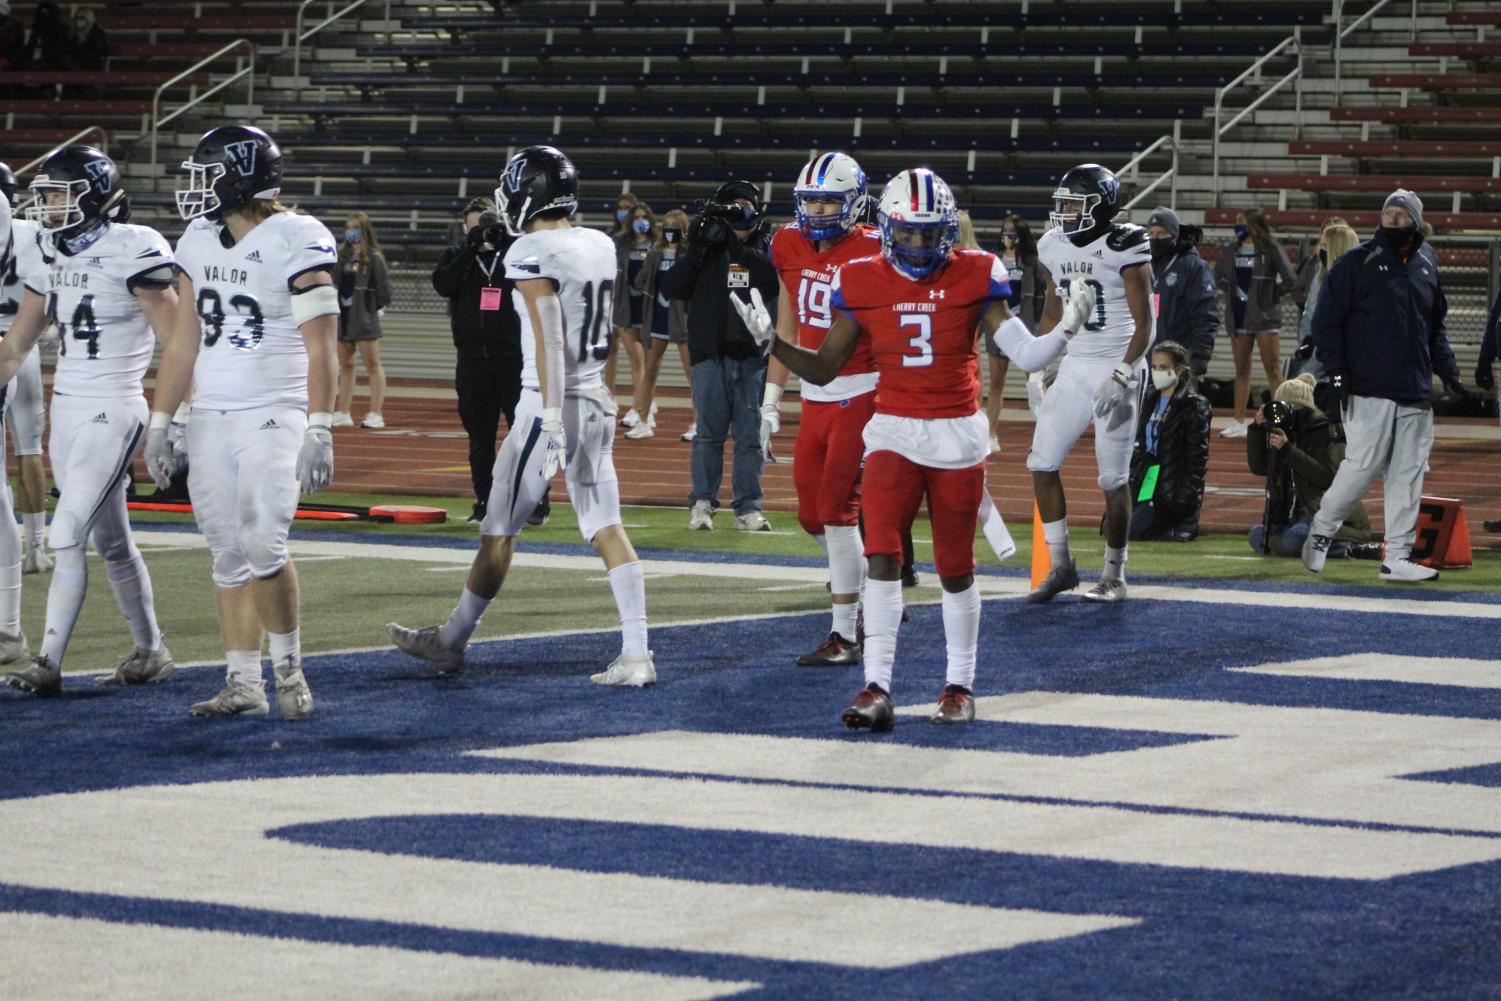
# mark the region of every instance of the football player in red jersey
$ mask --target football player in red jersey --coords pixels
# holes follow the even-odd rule
[[[783,364],[809,384],[824,385],[835,379],[862,345],[872,352],[879,377],[874,415],[864,429],[866,460],[862,489],[866,528],[865,645],[863,655],[866,685],[842,715],[844,726],[882,731],[892,728],[891,678],[902,603],[900,576],[901,536],[927,496],[947,644],[947,680],[931,722],[966,723],[974,718],[972,695],[981,600],[974,578],[973,540],[984,487],[984,461],[988,453],[988,427],[979,407],[975,330],[978,324],[1018,366],[1029,371],[1044,367],[1059,354],[1093,309],[1087,288],[1050,335],[1037,338],[1008,310],[1008,273],[990,252],[957,249],[957,211],[951,191],[930,169],[918,168],[900,173],[885,186],[878,208],[882,254],[844,264],[835,275],[830,301],[837,317],[816,352],[776,337],[770,317],[754,292],[749,305],[731,295],[749,330]]]
[[[860,662],[857,628],[858,605],[865,567],[859,521],[859,487],[864,450],[863,429],[873,412],[877,375],[870,347],[858,345],[839,375],[825,385],[803,384],[801,420],[794,451],[793,470],[800,524],[824,549],[829,562],[833,622],[827,639],[797,660],[800,666],[853,666]],[[836,270],[846,262],[880,253],[880,233],[862,222],[868,197],[866,176],[855,161],[844,153],[824,153],[801,169],[793,193],[797,219],[776,232],[770,252],[782,284],[776,320],[778,336],[816,352],[834,322],[831,295]],[[770,364],[762,405],[762,442],[769,455],[771,436],[780,429],[779,407],[790,371],[774,359]]]

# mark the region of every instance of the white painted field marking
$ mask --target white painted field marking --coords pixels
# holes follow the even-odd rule
[[[1346,680],[1381,681],[1481,688],[1501,688],[1501,661],[1423,656],[1403,656],[1372,652],[1232,668],[1237,672],[1265,675]]]

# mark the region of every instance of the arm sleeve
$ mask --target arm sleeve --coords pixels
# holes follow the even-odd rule
[[[1248,428],[1246,437],[1248,466],[1252,474],[1258,476],[1265,476],[1267,471],[1266,457],[1267,453],[1266,433],[1263,426],[1253,425]]]
[[[380,309],[389,305],[393,298],[393,291],[388,268],[383,255],[377,254],[372,257],[373,265],[373,273],[372,277],[375,284],[376,300],[376,308]]]
[[[1184,517],[1198,508],[1202,500],[1208,461],[1211,412],[1207,400],[1195,395],[1190,400],[1180,422],[1181,427],[1179,444],[1180,464],[1177,477],[1173,484],[1173,501]]]
[[[295,280],[307,272],[318,270],[333,271],[337,261],[334,242],[326,227],[308,217],[298,217],[307,221],[290,234],[288,249],[288,266],[286,281],[289,290],[295,288]]]
[[[1235,294],[1236,285],[1233,270],[1233,250],[1227,247],[1222,250],[1221,255],[1214,265],[1213,274],[1214,283],[1218,291],[1223,294],[1225,303],[1223,313],[1224,328],[1227,334],[1233,335],[1234,311],[1232,298]]]
[[[1285,451],[1287,461],[1296,476],[1313,484],[1321,490],[1325,490],[1332,484],[1338,463],[1332,460],[1330,453],[1330,436],[1327,423],[1319,429],[1295,439],[1290,439]]]
[[[1061,324],[1044,336],[1037,337],[1032,335],[1020,318],[1013,315],[1000,325],[993,336],[996,346],[1021,369],[1030,373],[1044,369],[1062,352],[1067,344],[1061,330]]]
[[[1445,384],[1461,383],[1461,376],[1451,347],[1447,339],[1446,331],[1447,302],[1441,279],[1436,282],[1429,332],[1430,341],[1429,350],[1434,370]],[[1436,266],[1434,274],[1438,274]]]
[[[1361,255],[1345,255],[1327,274],[1320,288],[1312,325],[1313,340],[1317,356],[1330,374],[1344,374],[1347,370],[1344,339],[1344,333],[1349,303],[1355,291],[1355,258]]]
[[[660,264],[662,253],[659,249],[654,248],[649,253],[633,284],[636,289],[644,294],[650,294],[652,290],[652,282],[656,276],[657,270]]]
[[[452,298],[460,293],[470,273],[476,264],[476,255],[466,242],[444,249],[432,274],[432,283],[436,292],[446,298]]]
[[[1278,282],[1279,293],[1295,290],[1298,284],[1298,277],[1282,245],[1276,245],[1273,262]]]

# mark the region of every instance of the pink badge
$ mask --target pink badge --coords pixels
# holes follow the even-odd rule
[[[499,288],[486,287],[481,290],[480,307],[481,311],[497,311],[501,309],[503,291]]]

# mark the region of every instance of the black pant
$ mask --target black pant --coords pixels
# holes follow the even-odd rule
[[[487,502],[491,487],[500,417],[504,414],[508,429],[513,424],[521,390],[522,359],[519,355],[477,359],[460,359],[456,367],[455,382],[458,399],[458,412],[469,441],[469,463],[476,500]]]

